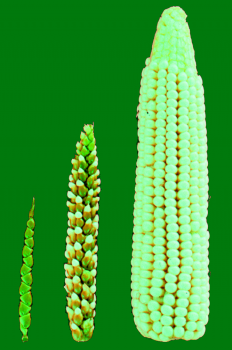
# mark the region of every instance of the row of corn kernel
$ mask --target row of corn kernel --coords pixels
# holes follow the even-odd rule
[[[190,70],[187,70],[191,77],[188,77],[189,92],[190,92],[188,99],[189,104],[188,107],[189,111],[188,116],[189,119],[188,124],[189,141],[190,159],[190,169],[189,167],[190,178],[188,192],[189,205],[191,212],[185,227],[189,230],[185,233],[190,235],[191,240],[185,244],[188,245],[190,249],[185,251],[191,253],[191,275],[190,273],[184,276],[187,280],[184,284],[190,283],[190,284],[191,300],[189,296],[186,300],[189,304],[187,308],[186,320],[184,322],[184,339],[196,339],[202,335],[201,331],[205,329],[200,329],[202,326],[199,320],[199,316],[197,312],[200,308],[199,304],[199,300],[196,296],[199,291],[197,284],[200,282],[194,277],[199,276],[200,256],[197,252],[197,247],[193,241],[193,235],[199,230],[199,209],[197,191],[198,176],[199,174],[197,161],[198,157],[197,150],[198,152],[198,141],[196,125],[196,115],[195,111],[196,107],[194,103],[196,99],[195,94],[196,94],[196,90],[194,86],[194,79]],[[198,303],[193,303],[190,301],[194,300],[195,296],[195,301],[198,300]],[[183,333],[183,326],[182,331]]]
[[[147,223],[146,227],[147,233],[150,238],[150,245],[152,249],[152,255],[150,258],[151,269],[150,273],[150,292],[146,295],[151,297],[145,300],[147,308],[147,320],[144,313],[140,315],[141,322],[140,325],[144,335],[151,338],[156,339],[156,335],[152,329],[152,325],[156,320],[158,311],[155,310],[154,305],[159,305],[159,301],[162,294],[161,289],[163,285],[162,279],[164,275],[164,271],[160,267],[161,260],[160,259],[165,251],[163,244],[166,244],[163,231],[159,224],[159,214],[155,208],[157,203],[155,201],[161,193],[157,193],[157,190],[160,184],[162,170],[160,166],[163,159],[159,157],[165,149],[164,142],[163,144],[164,138],[162,130],[163,116],[162,111],[155,115],[154,111],[159,100],[159,95],[161,95],[160,89],[157,85],[157,75],[155,63],[151,61],[149,66],[148,81],[149,88],[147,92],[148,100],[147,106],[146,123],[148,129],[146,142],[147,160],[146,173],[150,180],[150,187],[149,191],[151,198],[152,206],[147,209],[151,218],[152,226]],[[153,100],[156,98],[156,102]]]
[[[146,285],[147,286],[140,289],[143,294],[141,296],[141,301],[140,310],[143,312],[140,312],[138,323],[138,328],[143,335],[147,337],[147,333],[151,328],[151,324],[149,323],[150,317],[148,313],[148,307],[147,305],[151,298],[149,294],[148,286],[149,288],[150,286],[151,294],[155,292],[155,288],[151,283],[152,272],[154,269],[153,264],[153,256],[152,251],[154,253],[152,248],[153,244],[152,231],[154,227],[153,220],[154,222],[154,216],[151,211],[154,211],[153,200],[153,166],[153,157],[154,145],[155,143],[154,138],[155,134],[153,128],[155,128],[155,124],[153,120],[150,119],[145,121],[145,163],[146,167],[144,171],[146,178],[146,185],[145,189],[146,199],[146,203],[144,207],[145,212],[144,213],[145,221],[143,226],[143,230],[145,233],[146,241],[142,248],[145,253],[143,255],[143,266],[144,268],[142,277],[145,277],[140,280],[140,284]],[[152,70],[148,70],[147,73],[149,79],[148,82],[152,82],[149,87],[149,93],[152,93],[151,85],[156,86],[156,79],[155,81],[156,73]],[[146,101],[149,99],[146,97]]]
[[[148,311],[147,304],[151,297],[146,294],[142,294],[138,306],[138,314],[137,313],[138,322],[136,319],[135,322],[140,332],[145,336],[147,331],[148,331],[146,321],[148,321],[147,317],[150,317],[146,312]],[[150,282],[149,277],[151,277],[151,271],[153,270],[152,263],[148,261],[142,261],[141,265],[143,268],[141,272],[142,276],[147,278],[140,279],[140,285],[142,281],[143,286],[140,289],[141,293],[147,290],[144,288],[148,288]],[[152,212],[154,208],[152,202],[152,198],[146,195],[145,199],[146,201],[143,208],[144,210],[143,217],[147,218]],[[149,134],[149,129],[146,129],[146,143],[147,143],[144,147],[145,152],[150,149],[154,147],[152,144],[153,142],[152,135]],[[149,248],[149,243],[152,244],[152,238],[147,231],[144,236],[145,240],[141,240],[146,244],[140,244],[142,245],[141,249],[146,249],[147,253]],[[146,176],[145,177],[146,185],[152,185],[152,180],[149,176],[149,170],[150,170],[147,166],[144,170]],[[143,98],[144,101],[142,105],[146,110],[146,103],[148,99],[147,94]],[[149,77],[151,80],[153,72],[145,71],[149,74]],[[154,121],[148,120],[151,124]],[[148,79],[145,75],[143,79]],[[145,92],[147,93],[148,89],[146,88]],[[146,122],[145,121],[145,126],[148,126]],[[145,225],[149,224],[146,221]],[[149,64],[148,60],[145,62]],[[151,90],[149,86],[150,93]],[[148,156],[146,159],[150,157]]]
[[[170,331],[174,332],[170,326],[172,323],[172,307],[166,304],[166,298],[174,293],[176,287],[174,283],[175,279],[174,275],[175,271],[176,256],[173,253],[173,249],[175,245],[176,236],[172,221],[170,221],[170,216],[175,213],[175,203],[173,191],[173,183],[176,179],[176,175],[174,174],[172,162],[173,150],[175,146],[175,140],[173,140],[173,127],[175,120],[173,120],[173,116],[167,113],[168,103],[170,96],[167,85],[171,83],[167,79],[167,71],[165,66],[161,66],[159,70],[157,66],[159,82],[156,83],[161,85],[159,88],[163,97],[163,101],[157,106],[157,110],[161,109],[163,116],[163,122],[162,129],[165,146],[164,152],[162,154],[162,170],[159,192],[160,198],[158,203],[156,199],[157,212],[159,209],[159,217],[160,225],[164,231],[163,233],[166,240],[165,253],[160,258],[164,259],[162,266],[163,288],[159,292],[162,298],[159,302],[159,312],[156,311],[156,318],[153,326],[153,330],[156,336],[151,338],[158,340],[165,341],[171,336]]]
[[[188,119],[188,108],[187,110],[188,102],[186,98],[188,96],[187,85],[184,81],[186,77],[184,73],[180,73],[172,83],[173,87],[179,92],[178,112],[173,109],[171,113],[178,114],[178,118],[176,128],[172,132],[173,139],[177,140],[179,150],[178,154],[179,158],[173,156],[173,162],[179,165],[178,170],[177,198],[178,216],[173,224],[174,228],[180,235],[180,250],[176,250],[177,256],[175,257],[177,261],[176,266],[177,271],[173,275],[173,288],[172,293],[176,290],[176,303],[174,323],[176,327],[172,328],[171,318],[170,323],[164,330],[164,336],[170,337],[181,338],[188,340],[192,337],[188,322],[186,324],[186,319],[189,293],[190,285],[188,281],[188,275],[192,272],[191,263],[189,257],[191,254],[191,241],[190,243],[191,236],[189,235],[190,227],[188,224],[190,211],[189,206],[189,193],[187,189],[189,185],[190,175],[190,166],[189,168],[190,159],[189,142],[190,136],[187,123]],[[172,66],[172,68],[176,68],[176,72],[172,72],[177,74],[177,66]],[[177,82],[179,86],[175,86]]]
[[[156,99],[158,103],[156,107],[157,112],[157,122],[159,139],[158,142],[159,148],[155,156],[158,160],[157,164],[156,185],[154,203],[157,207],[155,211],[156,218],[155,223],[155,228],[154,235],[163,238],[162,246],[155,246],[155,249],[159,249],[158,253],[155,257],[156,262],[154,274],[156,278],[153,283],[156,285],[154,297],[159,298],[154,307],[154,302],[149,305],[150,308],[159,307],[159,309],[152,312],[151,317],[153,321],[153,330],[149,332],[150,337],[156,340],[166,341],[167,335],[171,336],[170,331],[171,317],[170,306],[166,305],[165,301],[175,287],[173,284],[173,274],[175,271],[175,258],[172,253],[176,237],[172,230],[172,222],[165,219],[173,213],[174,207],[173,192],[172,187],[176,177],[173,171],[173,165],[166,159],[172,159],[175,142],[172,138],[172,132],[173,116],[169,116],[166,112],[168,103],[167,99],[170,95],[166,96],[167,92],[167,83],[166,79],[167,73],[164,65],[157,69],[158,84]]]
[[[207,151],[207,146],[206,127],[205,116],[204,93],[201,77],[198,77],[196,86],[197,90],[196,96],[197,110],[197,118],[198,140],[199,148],[198,152],[199,174],[198,191],[200,210],[199,209],[200,217],[200,225],[199,234],[201,238],[200,242],[201,260],[201,300],[199,316],[200,320],[203,322],[204,326],[206,325],[208,321],[209,307],[209,284],[208,267],[209,261],[208,256],[209,236],[207,223],[206,219],[207,215],[208,201],[208,174]],[[202,333],[204,332],[206,327],[203,327]]]
[[[179,166],[179,177],[178,190],[179,202],[178,200],[179,213],[178,222],[180,226],[179,232],[180,234],[180,255],[181,273],[178,277],[178,286],[177,297],[175,313],[177,316],[174,320],[176,326],[174,330],[174,336],[177,338],[181,338],[186,340],[191,339],[192,335],[188,323],[188,309],[191,284],[190,284],[192,269],[192,257],[191,259],[192,252],[191,233],[190,235],[191,228],[189,224],[191,211],[190,208],[189,191],[189,186],[191,178],[191,172],[190,168],[191,158],[189,120],[190,113],[189,112],[189,97],[190,93],[188,89],[187,74],[183,71],[178,76],[178,80],[179,82],[178,87],[182,85],[182,90],[179,94],[180,100],[179,99],[178,122],[178,126],[177,133],[180,140],[178,144],[179,148],[178,154],[179,158],[178,162]]]
[[[145,109],[142,108],[138,113],[138,127],[139,125],[138,134],[139,139],[138,148],[138,158],[136,172],[136,180],[134,212],[135,219],[134,220],[133,248],[132,257],[132,282],[131,286],[132,290],[132,303],[133,313],[136,326],[138,318],[139,312],[142,305],[140,299],[139,285],[140,275],[142,273],[141,264],[141,249],[144,235],[142,230],[143,220],[143,215],[144,197],[143,193],[145,176],[144,178],[144,130],[145,120],[144,115]],[[140,94],[140,107],[146,94],[147,88],[147,80],[146,76],[147,72],[145,67],[142,73],[141,85]]]
[[[177,300],[177,303],[182,306],[183,315],[186,314],[185,318],[179,320],[178,337],[182,336],[185,340],[192,339],[196,339],[202,336],[202,326],[197,312],[200,308],[199,303],[199,298],[195,292],[199,292],[196,284],[200,282],[194,277],[199,275],[199,261],[200,255],[196,251],[196,247],[192,241],[194,237],[193,236],[199,228],[199,209],[196,184],[198,183],[198,163],[196,160],[198,157],[197,153],[198,149],[197,141],[196,116],[194,103],[196,99],[195,95],[196,91],[194,87],[194,81],[191,70],[185,71],[189,74],[187,88],[184,92],[187,98],[182,103],[186,103],[189,110],[188,115],[186,115],[186,126],[189,126],[186,129],[186,147],[181,150],[183,155],[188,156],[186,166],[189,175],[189,185],[187,181],[178,185],[183,187],[187,185],[186,189],[182,190],[186,192],[186,207],[181,209],[184,215],[179,217],[179,221],[183,223],[183,226],[185,237],[189,236],[189,240],[186,240],[183,244],[185,249],[182,251],[186,260],[189,260],[189,264],[185,268],[185,273],[178,278],[184,281],[184,285],[186,296],[184,300]],[[186,79],[187,77],[182,74],[182,77]],[[190,208],[189,215],[186,215]],[[186,311],[183,310],[185,305]]]
[[[144,196],[143,215],[144,219],[143,226],[144,237],[143,238],[141,270],[140,286],[140,294],[139,315],[137,323],[138,329],[144,336],[148,336],[148,332],[151,327],[148,305],[152,297],[151,296],[152,280],[154,268],[153,263],[153,246],[154,246],[152,234],[154,217],[153,213],[154,209],[153,200],[153,179],[152,156],[150,156],[154,149],[154,132],[153,128],[155,128],[154,121],[150,119],[148,121],[146,112],[145,115],[145,126],[144,149],[145,164],[144,175]],[[148,88],[146,90],[146,97],[143,106],[147,109],[147,104],[149,92],[151,92],[149,82],[153,81],[155,85],[154,71],[147,67],[147,76],[146,76]],[[145,61],[148,65],[149,60]]]

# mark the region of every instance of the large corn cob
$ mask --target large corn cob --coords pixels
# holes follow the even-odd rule
[[[21,279],[22,281],[19,289],[20,297],[19,311],[20,329],[23,335],[22,340],[23,342],[28,341],[28,329],[31,323],[31,318],[30,314],[32,302],[31,286],[32,284],[32,272],[31,274],[33,263],[33,255],[34,239],[33,239],[35,223],[34,218],[34,211],[35,201],[33,197],[33,202],[29,214],[29,219],[27,222],[27,228],[25,232],[25,243],[22,254],[23,254],[23,263],[22,267],[20,271],[21,275]]]
[[[139,331],[143,336],[164,342],[175,339],[195,340],[204,335],[209,313],[209,296],[208,257],[209,235],[206,218],[208,211],[208,190],[207,145],[204,97],[204,91],[201,78],[197,73],[193,47],[185,12],[178,7],[171,7],[163,12],[158,24],[151,55],[146,61],[146,66],[142,73],[142,77],[138,110],[138,157],[136,173],[132,265],[132,307],[135,323]]]
[[[100,186],[99,170],[97,170],[98,160],[96,153],[96,148],[92,125],[85,125],[84,128],[85,133],[81,132],[81,142],[76,144],[76,150],[77,154],[72,161],[73,167],[69,180],[69,186],[71,190],[67,193],[70,200],[66,203],[69,209],[68,216],[68,223],[69,227],[67,233],[65,257],[69,260],[65,266],[65,288],[68,294],[66,311],[67,311],[72,336],[75,341],[88,341],[92,336],[94,328],[94,321],[96,301],[96,281],[97,253],[98,247],[96,244],[98,232],[99,220],[97,213],[99,206],[99,198]]]

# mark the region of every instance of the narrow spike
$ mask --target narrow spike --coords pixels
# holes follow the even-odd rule
[[[32,302],[32,292],[31,294],[32,277],[33,255],[34,239],[33,239],[35,223],[34,218],[35,198],[33,198],[32,206],[29,212],[29,219],[27,222],[27,228],[25,232],[25,244],[23,250],[23,262],[24,262],[20,271],[22,283],[21,283],[19,291],[20,295],[19,313],[20,329],[23,335],[21,340],[24,342],[28,341],[28,329],[31,323],[31,316],[30,314]]]

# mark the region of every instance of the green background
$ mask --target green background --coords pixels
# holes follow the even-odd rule
[[[149,56],[157,24],[162,12],[174,3],[167,1],[119,1],[115,2],[37,1],[5,1],[0,8],[0,54],[1,191],[1,342],[7,349],[83,347],[87,348],[164,347],[183,349],[188,348],[226,345],[231,334],[230,276],[231,270],[231,233],[227,220],[231,215],[231,189],[228,185],[230,164],[231,130],[230,86],[231,78],[229,59],[230,48],[227,33],[230,28],[229,10],[221,2],[216,6],[203,6],[202,1],[181,1],[177,4],[186,12],[196,56],[198,73],[202,76],[204,85],[207,117],[210,200],[208,220],[210,235],[210,270],[211,274],[210,311],[209,320],[204,337],[195,342],[176,341],[165,344],[143,338],[135,327],[131,309],[130,287],[135,174],[137,154],[137,128],[136,111],[138,103],[141,73]],[[67,190],[76,145],[84,125],[94,122],[101,182],[100,205],[100,223],[98,240],[99,252],[97,283],[97,305],[93,338],[88,343],[75,343],[71,336],[66,311],[66,293],[64,289],[64,256],[67,225]],[[22,344],[18,316],[20,273],[25,228],[33,196],[35,197],[35,246],[34,250],[32,323],[29,329],[29,342]]]

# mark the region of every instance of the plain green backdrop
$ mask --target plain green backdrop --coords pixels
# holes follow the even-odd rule
[[[167,1],[149,1],[144,2],[122,1],[113,2],[39,1],[2,2],[0,8],[0,78],[1,218],[1,325],[0,336],[5,349],[94,348],[165,348],[192,349],[226,345],[231,334],[230,276],[231,270],[231,229],[226,222],[231,216],[231,190],[229,186],[231,161],[231,74],[229,38],[227,33],[230,28],[229,12],[221,1],[217,6],[204,6],[202,1],[181,1],[177,4]],[[210,235],[210,313],[205,335],[200,340],[187,342],[180,340],[164,344],[142,337],[135,327],[131,309],[130,287],[135,174],[137,154],[137,128],[136,111],[138,103],[141,73],[150,54],[158,20],[165,8],[179,5],[186,12],[194,48],[198,72],[203,77],[207,120],[210,199],[208,220]],[[77,343],[72,339],[66,312],[66,293],[64,289],[64,256],[67,227],[67,194],[71,163],[84,124],[94,123],[101,183],[99,218],[100,222],[98,244],[97,305],[93,338],[87,343]],[[25,228],[33,196],[35,197],[35,245],[34,250],[32,323],[29,329],[29,343],[22,343],[18,316],[20,273]]]

